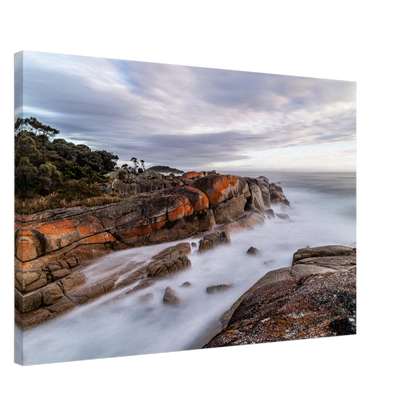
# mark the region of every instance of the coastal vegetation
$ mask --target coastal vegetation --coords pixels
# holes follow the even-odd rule
[[[21,214],[27,214],[53,208],[62,208],[78,205],[91,206],[111,202],[115,198],[104,194],[96,184],[109,182],[109,178],[104,175],[113,170],[117,164],[118,156],[104,150],[92,150],[84,144],[77,145],[62,138],[54,138],[60,131],[48,125],[43,124],[35,118],[17,118],[15,125],[15,211]]]

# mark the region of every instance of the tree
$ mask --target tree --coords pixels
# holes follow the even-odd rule
[[[28,157],[32,159],[36,158],[37,150],[35,142],[31,136],[27,134],[23,133],[18,139],[16,144],[15,157],[15,164],[18,165],[21,157]]]
[[[23,201],[26,197],[27,189],[29,182],[35,180],[37,173],[37,168],[31,163],[36,159],[38,154],[34,140],[28,134],[21,134],[16,144],[15,161],[15,182],[16,192],[21,193]]]
[[[90,185],[92,181],[93,171],[89,165],[88,164],[84,166],[84,170],[88,176]]]
[[[139,163],[136,157],[132,157],[131,160],[132,161],[135,168],[136,171],[139,165]]]
[[[41,195],[46,196],[56,191],[59,195],[68,191],[68,195],[75,195],[75,188],[78,196],[91,195],[97,191],[91,186],[92,182],[106,179],[103,174],[113,170],[117,164],[118,156],[104,150],[97,150],[93,151],[85,144],[77,145],[62,138],[55,138],[60,131],[40,122],[34,117],[29,118],[18,118],[15,123],[15,181],[16,197],[24,199],[29,198],[36,198]]]
[[[48,194],[52,192],[57,189],[57,187],[61,184],[63,180],[63,176],[52,163],[48,162],[39,166],[38,173],[38,178],[41,188],[40,193],[44,194]]]
[[[110,171],[114,170],[114,169],[117,164],[118,156],[113,154],[112,152],[108,152],[104,150],[99,150],[101,151],[95,151],[101,156],[103,165],[102,170],[106,171]]]
[[[69,143],[67,142],[63,139],[55,139],[53,142],[55,152],[60,156],[65,159],[72,162],[76,162],[78,154],[76,147],[73,143]]]
[[[49,139],[58,134],[59,134],[59,130],[53,128],[47,125],[46,126],[33,117],[23,119],[19,117],[15,123],[15,131],[16,135],[25,130],[34,133],[38,136],[44,136]]]
[[[19,159],[19,163],[16,169],[15,174],[15,180],[16,192],[21,194],[23,200],[27,199],[26,198],[26,194],[28,186],[31,181],[36,178],[38,171],[36,167],[31,164],[29,158],[24,156]]]

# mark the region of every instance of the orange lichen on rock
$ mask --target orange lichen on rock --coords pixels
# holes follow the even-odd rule
[[[121,228],[117,230],[117,232],[118,236],[122,239],[128,239],[147,234],[152,232],[152,227],[150,222],[148,221],[142,221],[140,225],[135,226],[127,228]]]
[[[116,239],[114,236],[107,232],[101,232],[103,233],[96,234],[92,236],[87,237],[82,240],[82,244],[104,243],[109,242],[116,241]]]
[[[230,175],[209,175],[196,180],[192,183],[192,187],[198,189],[204,193],[207,197],[211,206],[217,205],[217,204],[234,196],[234,189],[238,184],[239,180],[237,177]]]
[[[189,186],[184,186],[174,190],[175,194],[180,194],[186,196],[190,203],[192,207],[194,212],[202,211],[203,210],[209,208],[209,200],[207,196],[200,190],[196,188]]]
[[[78,224],[76,228],[81,238],[104,231],[104,229],[101,223],[96,217],[90,216],[88,218],[84,220],[79,224]]]
[[[180,219],[186,216],[193,214],[193,209],[188,198],[183,195],[174,195],[177,197],[169,203],[168,212],[168,221],[175,221]]]
[[[152,224],[153,231],[156,230],[160,229],[164,227],[168,221],[167,222],[166,216],[163,216],[164,219],[161,220],[157,219],[157,222],[155,219],[154,222]]]
[[[55,235],[70,234],[76,232],[76,222],[73,220],[65,219],[62,220],[40,223],[36,226],[34,228],[43,234],[48,235]]]
[[[190,179],[199,177],[203,176],[203,172],[191,171],[192,172],[187,172],[183,174],[180,178],[183,179]]]
[[[32,231],[27,230],[23,230],[18,233],[16,240],[15,249],[15,254],[18,259],[23,262],[26,262],[34,259],[38,257],[39,251],[39,247],[40,243],[38,239],[34,235]]]

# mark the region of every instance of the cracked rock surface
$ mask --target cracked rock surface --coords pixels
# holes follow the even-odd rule
[[[297,251],[293,266],[269,272],[244,294],[240,298],[223,316],[223,330],[202,348],[270,342],[354,334],[356,333],[356,273],[355,250],[338,246],[325,246],[312,249],[308,248]],[[319,254],[319,263],[314,263],[310,253]],[[309,264],[301,261],[307,256]],[[342,261],[342,257],[349,257]]]

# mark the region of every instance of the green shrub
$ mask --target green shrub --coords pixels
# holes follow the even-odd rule
[[[73,201],[88,198],[101,196],[104,194],[97,188],[93,187],[89,185],[86,179],[81,179],[77,181],[74,180],[65,182],[58,188],[56,192],[59,197],[64,197],[68,201]]]

